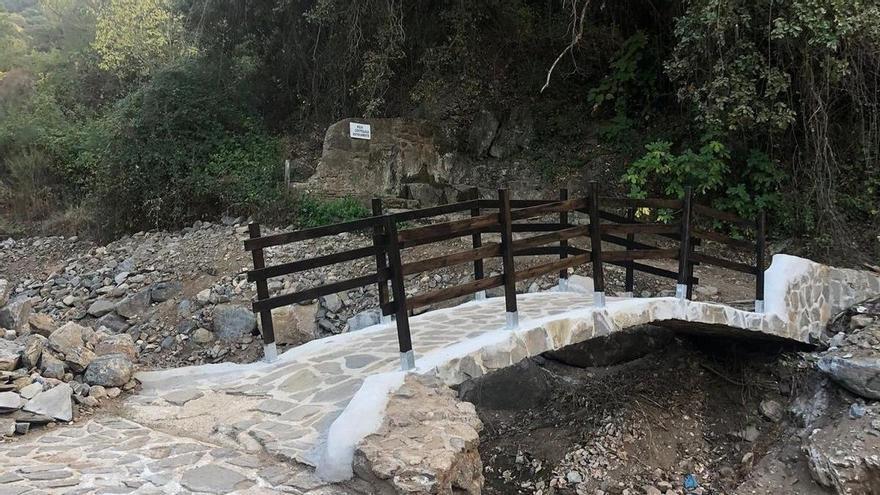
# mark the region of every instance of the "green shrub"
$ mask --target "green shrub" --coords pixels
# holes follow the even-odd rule
[[[370,211],[355,199],[350,197],[331,199],[321,199],[304,194],[299,200],[295,209],[298,222],[301,227],[313,227],[349,221],[370,216]]]
[[[691,186],[697,195],[707,195],[717,191],[723,183],[729,168],[727,164],[730,154],[726,146],[718,141],[707,139],[697,153],[688,148],[680,154],[675,154],[671,151],[673,143],[666,141],[656,141],[646,146],[647,152],[644,156],[632,163],[624,175],[622,180],[630,187],[630,196],[638,198],[646,198],[649,191],[657,191],[664,195],[679,198],[684,197],[685,186]]]

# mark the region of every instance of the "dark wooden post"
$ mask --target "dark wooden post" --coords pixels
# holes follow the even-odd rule
[[[386,236],[386,250],[388,255],[393,301],[398,337],[401,365],[403,372],[415,368],[415,363],[406,304],[406,297],[397,228],[392,216],[384,216],[384,228]]]
[[[682,204],[682,209],[680,223],[680,247],[679,256],[678,277],[676,289],[676,297],[682,299],[687,299],[690,270],[689,256],[691,249],[691,220],[692,188],[689,186],[685,188],[685,192]]]
[[[387,258],[382,239],[382,226],[376,225],[373,229],[373,244],[376,249],[376,264],[378,273],[383,272],[387,266]],[[386,279],[377,281],[378,291],[378,298],[380,310],[384,318],[390,316],[392,310],[388,307],[389,297],[388,283]],[[373,216],[381,216],[383,213],[383,207],[381,198],[373,198],[371,203]]]
[[[634,261],[629,261],[626,263],[625,282],[625,292],[629,297],[633,297],[634,291]],[[636,208],[632,207],[627,209],[627,218],[631,223],[635,223],[635,216]],[[628,233],[626,238],[629,243],[633,243],[635,241],[635,237],[634,233]],[[631,244],[627,244],[626,249],[628,251],[633,249]]]
[[[275,361],[277,357],[277,350],[275,340],[274,329],[271,310],[265,310],[258,313],[260,318],[265,359],[269,362]],[[255,270],[261,269],[265,268],[265,264],[264,253],[262,248],[252,250],[253,265]],[[264,300],[269,298],[268,284],[266,279],[256,281],[257,295],[257,300]],[[261,237],[261,231],[259,223],[250,223],[248,226],[250,239]]]
[[[567,290],[568,286],[568,279],[569,277],[568,268],[560,270],[559,275],[559,285],[560,289]],[[563,211],[559,213],[560,230],[565,229],[569,227],[568,218],[568,211]],[[566,240],[562,240],[559,245],[560,247],[560,259],[567,259],[568,241]],[[569,199],[568,189],[564,188],[560,190],[560,195],[559,197],[561,201],[565,201]]]
[[[593,265],[594,303],[596,307],[605,307],[604,274],[602,259],[600,216],[599,211],[599,186],[597,181],[590,181],[590,203],[589,207],[590,215],[591,260]]]
[[[474,273],[474,280],[484,279],[484,264],[483,259],[478,259],[473,261]],[[476,232],[472,234],[472,246],[474,250],[482,246],[481,232]],[[479,216],[481,212],[480,207],[470,209],[471,217]],[[475,294],[475,299],[480,300],[485,299],[486,295],[486,291],[481,291]]]
[[[505,300],[507,320],[507,327],[511,329],[518,327],[518,317],[516,296],[515,271],[513,247],[511,210],[510,205],[510,195],[508,190],[504,189],[498,190],[499,200],[499,221],[501,229],[501,243]]]
[[[765,260],[764,258],[766,246],[765,247],[766,239],[766,219],[765,212],[763,209],[759,212],[756,224],[756,292],[755,311],[759,313],[764,313],[764,270]]]

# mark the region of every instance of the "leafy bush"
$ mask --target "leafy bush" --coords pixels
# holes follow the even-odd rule
[[[309,195],[305,195],[300,198],[296,207],[296,213],[299,225],[303,227],[315,227],[330,224],[349,221],[370,216],[370,210],[353,198],[320,199]]]
[[[686,186],[691,186],[696,194],[705,195],[715,192],[724,182],[725,176],[729,169],[726,162],[730,157],[727,147],[718,141],[707,140],[697,153],[689,148],[677,155],[671,151],[672,143],[667,141],[657,141],[646,145],[647,152],[644,156],[632,163],[623,177],[623,182],[629,185],[631,197],[642,198],[647,197],[648,191],[655,190],[665,195],[679,198],[683,197]]]

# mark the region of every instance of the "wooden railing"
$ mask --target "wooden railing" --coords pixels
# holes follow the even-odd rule
[[[624,293],[632,297],[635,271],[676,280],[676,297],[690,299],[693,286],[700,281],[693,276],[694,265],[705,264],[756,275],[756,311],[763,311],[764,213],[753,222],[725,212],[692,203],[692,192],[687,189],[684,199],[639,199],[600,197],[598,183],[592,182],[588,196],[569,200],[567,189],[560,191],[559,200],[511,200],[509,190],[499,190],[497,200],[478,199],[399,213],[384,213],[380,199],[372,200],[373,216],[360,220],[262,237],[259,224],[250,224],[250,236],[244,248],[252,252],[254,269],[248,272],[248,280],[256,283],[257,296],[252,308],[259,314],[267,359],[274,359],[275,351],[272,309],[376,283],[381,314],[395,318],[403,369],[414,367],[413,347],[409,324],[410,313],[419,308],[473,294],[483,298],[487,290],[503,287],[508,327],[518,326],[516,282],[557,272],[562,285],[572,269],[591,262],[594,285],[594,305],[605,306],[604,263],[626,268]],[[269,296],[268,279],[363,258],[375,258],[375,271],[361,276],[277,296]],[[350,232],[368,232],[373,238],[369,246],[266,267],[265,248]],[[408,297],[404,277],[468,263],[473,265],[473,280]],[[471,248],[404,263],[402,253],[413,247],[470,236]],[[695,225],[695,215],[755,230],[754,241],[745,241]],[[718,242],[754,256],[754,265],[697,252],[704,240]],[[674,223],[648,223],[637,220],[636,210],[671,210],[679,220]],[[401,229],[403,223],[467,211],[467,218]],[[553,256],[553,260],[523,268],[516,268],[516,257]],[[502,262],[500,275],[486,276],[484,260],[497,258]],[[677,271],[647,264],[645,260],[677,260]],[[635,238],[647,235],[659,237],[668,246],[658,246]],[[578,239],[589,240],[588,249],[574,245]],[[607,251],[603,243],[624,249]],[[483,236],[493,235],[491,242]]]

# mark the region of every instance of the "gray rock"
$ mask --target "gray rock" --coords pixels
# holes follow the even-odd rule
[[[379,323],[381,319],[381,311],[373,309],[361,312],[355,315],[347,320],[349,331],[355,331],[375,325]]]
[[[143,290],[127,297],[116,303],[115,310],[117,314],[129,320],[139,317],[150,308],[151,298],[151,294],[149,290]]]
[[[14,392],[0,392],[0,412],[4,412],[13,411],[21,408],[24,402],[19,394]]]
[[[5,306],[8,301],[12,291],[12,287],[8,280],[0,278],[0,307]]]
[[[818,363],[818,368],[829,376],[834,381],[850,391],[867,399],[876,400],[880,399],[880,357],[860,357],[844,358],[836,356],[823,356]]]
[[[103,316],[97,320],[97,328],[103,326],[115,333],[121,333],[126,331],[130,326],[126,319],[112,312]]]
[[[245,477],[239,473],[230,469],[211,464],[198,467],[185,472],[180,481],[181,485],[190,490],[197,492],[205,492],[217,494],[231,493],[237,489],[244,488],[239,485],[246,481]]]
[[[41,313],[30,314],[28,318],[28,325],[31,331],[32,332],[47,337],[58,328],[54,319],[49,315]]]
[[[18,368],[22,349],[21,349],[20,345],[12,341],[0,339],[0,371],[12,371]]]
[[[94,352],[84,346],[84,337],[92,333],[91,329],[84,327],[72,322],[68,322],[51,334],[48,340],[49,347],[56,352],[63,355],[63,360],[71,370],[76,373],[82,372],[95,357]]]
[[[403,188],[403,198],[414,200],[418,202],[419,206],[426,207],[445,204],[449,202],[445,193],[445,188],[436,186],[428,183],[408,183]],[[331,311],[337,311],[332,309]]]
[[[21,356],[21,366],[27,369],[35,368],[38,364],[43,351],[47,345],[47,339],[41,335],[37,334],[32,334],[24,338]]]
[[[201,391],[189,389],[191,390],[179,390],[171,392],[162,396],[163,399],[172,404],[181,406],[190,401],[195,400],[203,396]]]
[[[193,332],[192,336],[192,340],[197,343],[202,344],[206,344],[211,342],[214,340],[214,336],[211,332],[206,329],[202,328],[198,328]]]
[[[863,417],[868,412],[864,404],[856,403],[852,403],[849,409],[849,415],[851,419],[857,419]]]
[[[72,389],[67,383],[61,383],[53,388],[39,393],[24,406],[23,410],[29,412],[54,418],[61,421],[71,421],[73,416],[72,405]]]
[[[15,433],[19,435],[24,435],[28,433],[30,427],[30,423],[26,422],[17,422],[13,421],[15,425]]]
[[[131,378],[133,370],[132,362],[123,354],[109,354],[111,355],[98,356],[93,360],[85,371],[84,378],[85,382],[91,385],[98,385],[106,387],[117,387],[125,385]]]
[[[499,122],[492,112],[483,110],[478,113],[470,127],[468,135],[468,150],[478,157],[484,156],[488,151],[496,136],[499,126]]]
[[[224,304],[216,306],[214,310],[214,319],[213,323],[215,336],[221,339],[229,341],[236,341],[243,336],[248,335],[256,328],[256,320],[252,311],[246,308]]]
[[[23,328],[26,324],[32,308],[32,301],[28,298],[17,298],[9,303],[0,310],[0,327],[8,329],[17,330]]]
[[[489,153],[492,157],[499,158],[505,158],[514,154],[522,148],[526,148],[531,142],[534,135],[534,121],[531,111],[525,106],[514,108],[508,118],[498,131],[498,135],[490,148]]]
[[[31,399],[39,393],[43,391],[43,384],[35,382],[22,388],[18,393],[25,399]]]
[[[92,303],[87,310],[87,313],[92,316],[97,318],[109,313],[112,312],[115,307],[115,303],[109,300],[103,298],[99,298]]]
[[[330,311],[335,313],[340,311],[343,306],[342,302],[338,294],[330,294],[321,298],[320,299],[321,305]]]
[[[783,416],[783,409],[780,403],[774,400],[764,400],[760,403],[759,407],[761,414],[772,422],[780,422]]]
[[[13,436],[16,432],[16,420],[9,418],[0,418],[0,436],[9,437]]]
[[[170,281],[166,282],[160,282],[152,286],[150,292],[151,298],[153,302],[160,303],[171,299],[181,292],[183,287],[182,283],[178,281]]]
[[[43,377],[48,378],[62,379],[64,376],[66,368],[65,363],[46,350],[43,351],[40,361],[40,373]]]
[[[106,337],[99,342],[95,349],[95,354],[98,356],[113,354],[121,354],[127,357],[130,361],[135,362],[138,356],[137,349],[131,336],[127,334],[117,334]]]

